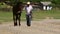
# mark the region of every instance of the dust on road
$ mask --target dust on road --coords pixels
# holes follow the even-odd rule
[[[60,34],[60,19],[50,19],[52,20],[48,19],[45,19],[41,21],[32,21],[32,24],[29,28],[26,24],[26,22],[21,22],[21,26],[15,26],[14,28],[13,23],[14,22],[10,22],[6,24],[0,24],[0,34]]]

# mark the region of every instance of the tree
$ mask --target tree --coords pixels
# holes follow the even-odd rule
[[[58,4],[60,5],[60,0],[52,0],[52,3],[59,5]]]
[[[60,0],[53,0],[51,1],[55,7],[59,7],[60,9]]]

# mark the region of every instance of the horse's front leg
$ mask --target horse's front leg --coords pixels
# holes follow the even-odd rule
[[[21,18],[21,13],[19,13],[18,16],[19,26],[22,24],[20,24]]]
[[[15,26],[17,26],[17,22],[16,15],[13,15],[14,25]]]

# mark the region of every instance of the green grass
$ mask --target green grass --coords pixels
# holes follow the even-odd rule
[[[38,20],[45,19],[47,17],[54,17],[54,19],[60,19],[60,10],[53,10],[47,11],[43,11],[39,10],[41,11],[37,10],[35,11],[33,11],[33,15],[31,16],[33,16],[33,20]],[[0,22],[6,22],[13,21],[13,19],[12,16],[13,18],[12,12],[4,12],[0,11]],[[25,11],[22,12],[21,20],[23,21],[27,20],[26,19]]]
[[[33,13],[33,17],[37,19],[45,19],[47,17],[54,17],[54,19],[60,19],[60,10],[51,10],[49,11],[34,11]]]
[[[3,22],[1,21],[6,22],[13,20],[12,19],[12,12],[0,12],[0,22]]]

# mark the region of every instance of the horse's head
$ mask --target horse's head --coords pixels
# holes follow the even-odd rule
[[[21,2],[17,2],[16,5],[17,7],[22,6],[23,3]]]
[[[24,7],[22,2],[18,2],[17,1],[16,6],[19,10],[22,10],[23,8]]]

